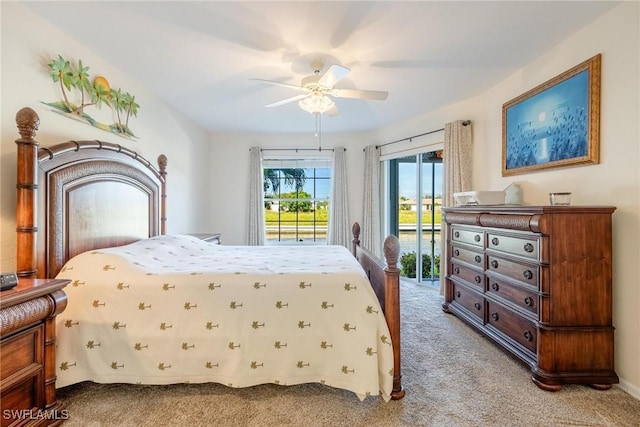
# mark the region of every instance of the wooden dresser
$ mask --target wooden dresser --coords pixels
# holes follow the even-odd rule
[[[565,384],[586,384],[599,389],[607,389],[619,380],[614,370],[614,329],[612,325],[612,217],[615,207],[583,206],[478,206],[445,208],[447,269],[444,311],[454,314],[530,367],[533,382],[544,390],[557,391]]]
[[[0,388],[1,426],[33,426],[61,424],[68,417],[68,413],[56,399],[55,381],[56,377],[55,346],[56,338],[55,317],[66,308],[67,298],[62,288],[69,284],[68,280],[20,278],[19,283],[14,289],[0,292]]]

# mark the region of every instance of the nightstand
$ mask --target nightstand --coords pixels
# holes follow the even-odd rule
[[[0,369],[0,394],[2,398],[2,416],[0,420],[2,427],[15,424],[32,426],[51,425],[58,425],[68,418],[68,413],[56,399],[55,381],[56,377],[55,346],[56,342],[55,317],[65,309],[67,304],[67,297],[63,289],[71,280],[19,278],[19,284],[12,289],[0,292],[0,357],[2,361]]]
[[[221,233],[190,233],[189,235],[196,237],[204,241],[214,244],[221,244]]]

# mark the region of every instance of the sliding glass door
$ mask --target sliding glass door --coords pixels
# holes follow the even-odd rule
[[[401,244],[400,268],[402,276],[422,282],[435,282],[439,281],[440,247],[440,235],[442,180],[443,175],[441,151],[436,151],[390,160],[388,165],[389,205],[389,230],[398,236]]]

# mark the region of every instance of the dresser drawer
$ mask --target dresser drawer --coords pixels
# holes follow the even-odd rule
[[[535,265],[529,265],[508,260],[493,256],[488,256],[487,263],[487,267],[488,271],[502,275],[532,288],[537,291],[539,288],[539,266]]]
[[[462,285],[456,284],[454,282],[453,289],[453,301],[464,308],[473,316],[476,317],[479,322],[484,323],[484,299],[481,295],[476,293]]]
[[[456,259],[476,266],[479,268],[483,268],[483,263],[484,257],[483,253],[464,248],[458,245],[452,245],[452,257]]]
[[[540,245],[538,236],[522,237],[509,236],[491,232],[487,233],[487,248],[523,257],[537,261],[540,259]]]
[[[484,245],[484,239],[483,241],[484,232],[481,230],[470,229],[466,229],[461,227],[452,226],[451,231],[451,240],[454,242],[459,242],[469,244],[474,246],[483,247]]]
[[[2,357],[2,362],[0,365],[0,380],[4,381],[11,376],[26,369],[43,363],[43,347],[44,343],[43,326],[39,325],[2,340],[0,346]]]
[[[501,298],[518,310],[530,316],[535,320],[539,319],[539,298],[536,292],[510,283],[492,276],[487,276],[487,288],[486,293],[494,297]]]
[[[460,279],[466,282],[471,287],[472,287],[481,293],[484,292],[484,275],[482,271],[478,271],[455,262],[456,261],[452,261],[451,266],[451,275]]]
[[[20,382],[8,388],[2,390],[2,418],[1,427],[14,426],[24,426],[25,418],[25,411],[33,411],[34,416],[39,411],[38,407],[41,403],[37,397],[42,394],[39,390],[43,381],[41,372],[35,372]]]
[[[537,352],[537,328],[534,323],[519,315],[509,310],[498,303],[487,300],[488,323],[495,328],[533,353]]]

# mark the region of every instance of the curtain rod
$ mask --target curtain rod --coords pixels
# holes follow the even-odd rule
[[[259,150],[264,151],[296,151],[294,152],[303,151],[334,151],[334,148],[318,148],[320,149],[312,148],[262,148]],[[346,151],[346,147],[344,150]]]
[[[394,141],[378,145],[376,145],[376,148],[378,148],[400,142],[427,135],[446,130],[443,128],[440,129],[434,130],[420,134],[409,137],[404,138]],[[465,126],[469,125],[471,123],[470,119],[462,122],[462,125]]]

